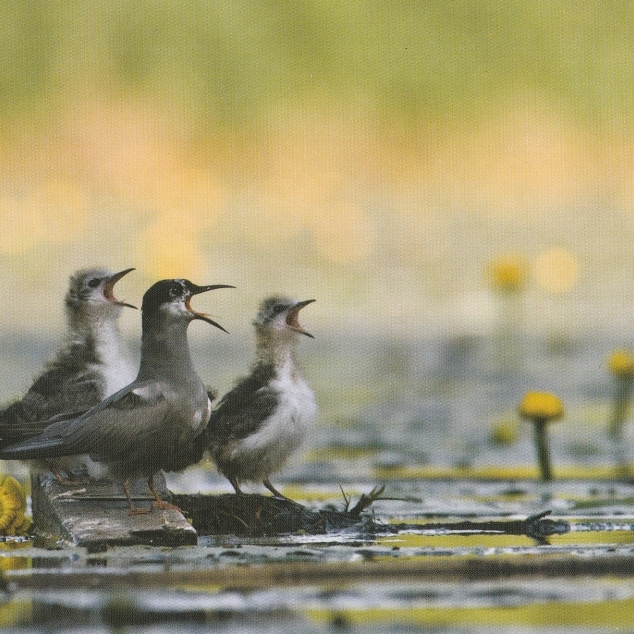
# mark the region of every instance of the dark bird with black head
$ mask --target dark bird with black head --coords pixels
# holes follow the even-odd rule
[[[207,425],[211,409],[207,392],[192,362],[187,337],[188,324],[198,319],[225,330],[205,314],[192,310],[190,303],[193,296],[210,290],[233,287],[225,285],[197,286],[184,278],[158,281],[144,294],[142,306],[142,341],[140,369],[134,381],[76,419],[57,422],[51,425],[40,435],[0,451],[0,459],[36,459],[88,453],[94,461],[106,464],[111,475],[121,480],[128,500],[131,514],[149,512],[134,507],[130,498],[129,483],[132,478],[145,477],[155,500],[151,508],[177,508],[160,498],[154,486],[153,477],[160,471],[179,471],[196,461],[195,441]]]

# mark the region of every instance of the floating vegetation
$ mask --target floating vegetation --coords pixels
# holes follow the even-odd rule
[[[344,508],[338,511],[332,504],[321,510],[315,511],[286,498],[241,494],[242,495],[229,494],[217,496],[203,495],[176,495],[173,500],[190,518],[199,534],[249,536],[276,535],[290,533],[319,534],[355,528],[359,533],[370,534],[390,530],[363,513],[383,494],[385,486],[375,487],[369,494],[362,494],[356,503],[352,505],[352,500],[342,491],[344,499]]]

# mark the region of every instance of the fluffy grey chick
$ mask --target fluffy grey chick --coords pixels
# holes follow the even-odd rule
[[[35,381],[23,398],[13,403],[0,414],[0,448],[40,434],[55,416],[83,412],[126,385],[134,378],[134,370],[125,353],[117,323],[123,306],[134,307],[115,298],[113,292],[116,282],[134,269],[130,268],[116,273],[101,267],[78,270],[70,278],[65,300],[67,331],[65,344],[46,365],[44,371]],[[31,461],[31,467],[40,470],[51,470],[60,482],[67,483],[62,474],[69,476],[88,465],[92,475],[102,475],[86,457]]]
[[[298,449],[315,418],[317,409],[314,394],[302,376],[295,357],[295,349],[298,335],[312,336],[299,325],[298,316],[300,309],[316,300],[297,301],[285,296],[272,296],[262,302],[254,324],[256,335],[256,358],[249,375],[238,381],[235,387],[222,398],[212,414],[207,430],[209,450],[220,472],[228,478],[237,493],[241,493],[240,482],[262,482],[276,497],[283,497],[269,481],[269,476],[282,468],[292,453]]]

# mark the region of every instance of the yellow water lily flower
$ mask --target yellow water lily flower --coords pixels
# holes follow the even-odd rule
[[[524,396],[519,407],[519,412],[521,416],[530,419],[555,420],[563,417],[563,405],[560,399],[551,393],[543,392],[529,391]]]
[[[608,359],[608,366],[610,371],[615,375],[621,377],[634,377],[634,353],[626,350],[615,350],[610,355]]]
[[[500,256],[492,262],[490,269],[490,274],[493,287],[497,290],[504,292],[517,292],[525,286],[527,276],[526,269],[526,265],[523,259],[518,256],[507,256]]]
[[[608,367],[615,379],[614,403],[610,421],[609,422],[608,433],[615,441],[620,442],[623,438],[623,430],[626,420],[630,414],[630,407],[631,393],[634,386],[634,353],[628,350],[618,349],[612,352],[608,358]]]
[[[563,417],[563,405],[560,399],[551,393],[529,391],[524,396],[519,407],[519,413],[523,417],[531,420],[534,426],[534,435],[542,480],[549,481],[553,477],[551,468],[547,434],[546,429],[548,423]]]
[[[22,486],[12,476],[0,476],[0,535],[9,536],[24,534],[30,525],[31,520],[25,517],[26,505],[26,495]]]

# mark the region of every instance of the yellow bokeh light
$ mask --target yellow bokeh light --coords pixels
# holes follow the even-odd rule
[[[153,278],[182,278],[200,279],[204,276],[207,266],[207,256],[199,242],[201,236],[211,227],[217,224],[220,219],[226,194],[209,170],[195,169],[183,169],[172,171],[154,182],[151,195],[145,198],[158,212],[153,222],[139,236],[139,251],[145,261],[145,268]]]
[[[206,270],[206,257],[198,243],[198,239],[203,223],[193,214],[184,214],[176,212],[167,212],[158,215],[155,222],[140,234],[138,251],[145,263],[145,268],[149,276],[156,279],[177,278],[202,279]]]
[[[553,248],[545,251],[539,255],[534,264],[533,274],[537,284],[546,291],[554,293],[559,293],[568,291],[576,284],[579,273],[579,265],[577,260],[574,255],[567,250],[562,248]]]
[[[57,243],[70,242],[79,238],[86,227],[89,209],[87,198],[80,187],[70,182],[61,180],[50,180],[38,184],[25,192],[18,194],[5,194],[0,197],[0,221],[4,229],[0,234],[0,254],[18,254],[33,248],[42,243]]]
[[[312,230],[315,246],[320,255],[332,262],[342,264],[355,262],[369,255],[376,244],[378,232],[374,222],[365,211],[354,205],[348,204],[331,208],[314,220]]]

